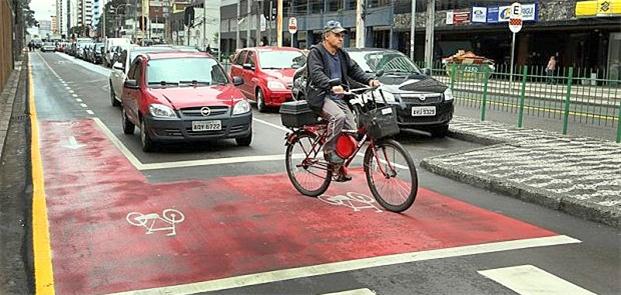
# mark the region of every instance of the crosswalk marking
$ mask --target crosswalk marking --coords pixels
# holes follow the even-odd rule
[[[517,266],[478,271],[482,275],[501,284],[519,294],[526,295],[534,294],[559,295],[565,294],[580,295],[595,294],[541,269],[531,265]]]
[[[339,292],[322,294],[325,295],[375,295],[376,293],[366,288],[362,288],[364,289],[358,289],[345,291]]]

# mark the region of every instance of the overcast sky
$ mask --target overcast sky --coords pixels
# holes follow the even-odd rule
[[[31,0],[30,5],[30,9],[31,9],[35,11],[35,19],[38,20],[51,20],[51,16],[56,14],[55,13],[55,0]]]

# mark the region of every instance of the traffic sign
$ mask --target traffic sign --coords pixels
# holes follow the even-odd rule
[[[295,34],[296,33],[298,29],[297,24],[297,19],[294,17],[290,17],[289,20],[288,29],[291,34]]]
[[[509,28],[513,33],[517,33],[521,30],[522,26],[522,19],[516,18],[511,18],[509,21]]]
[[[510,18],[520,18],[521,20],[522,12],[521,4],[517,2],[511,4],[510,13]]]
[[[522,26],[522,9],[521,4],[516,2],[516,3],[511,4],[510,11],[509,28],[514,34],[519,32],[521,30]]]

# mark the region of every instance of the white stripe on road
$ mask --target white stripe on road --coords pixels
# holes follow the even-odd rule
[[[71,88],[67,86],[66,88],[65,86],[66,90],[71,90]]]
[[[292,131],[286,128],[287,127],[277,125],[260,119],[254,118],[253,119],[254,121],[270,126],[283,131],[287,132],[291,132]]]
[[[86,104],[82,103],[79,105],[84,108],[87,108],[88,106]]]
[[[546,294],[547,295],[562,295],[566,294],[579,295],[589,295],[596,294],[589,291],[560,278],[543,270],[531,265],[523,265],[519,266],[477,271],[482,275],[501,284],[519,294],[524,295]]]
[[[72,94],[73,97],[77,98],[79,96],[76,94]]]
[[[94,112],[91,110],[86,110],[87,113],[91,115],[94,115]]]
[[[93,118],[93,119],[99,127],[110,140],[137,170],[144,170],[165,169],[201,166],[254,162],[269,161],[281,161],[285,159],[284,153],[276,155],[252,156],[233,157],[213,159],[197,160],[181,161],[157,163],[144,164],[115,136],[99,118]],[[303,154],[296,154],[292,156],[299,159],[303,158]]]
[[[75,100],[78,102],[83,102],[83,100],[78,98]]]
[[[68,90],[69,93],[72,94],[75,92],[72,90]]]
[[[362,288],[364,289],[358,289],[345,291],[339,292],[322,294],[325,295],[376,295],[376,293],[367,288]]]
[[[303,278],[349,271],[421,261],[487,253],[538,247],[552,246],[575,243],[579,243],[582,241],[563,235],[529,239],[507,241],[424,251],[374,257],[309,266],[239,276],[208,281],[172,286],[116,293],[117,295],[160,294],[188,294],[229,289],[294,279]]]

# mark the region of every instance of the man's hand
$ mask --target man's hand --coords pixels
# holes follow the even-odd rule
[[[380,86],[380,82],[377,80],[374,79],[369,81],[369,86],[374,87],[378,87]]]
[[[335,95],[339,95],[344,94],[344,89],[343,87],[339,85],[340,86],[334,86],[332,87],[332,91]]]

